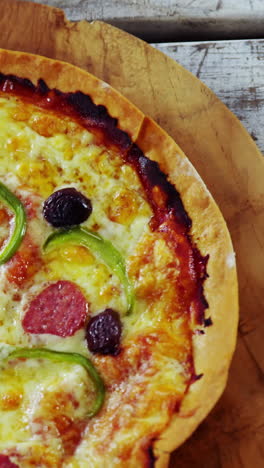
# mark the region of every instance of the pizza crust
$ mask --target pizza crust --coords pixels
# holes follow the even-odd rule
[[[66,92],[80,91],[91,96],[95,104],[105,105],[109,114],[118,119],[118,127],[129,134],[131,138],[149,158],[158,161],[163,172],[169,176],[169,180],[176,186],[186,209],[193,223],[191,234],[202,255],[210,255],[207,270],[209,275],[204,284],[205,296],[210,306],[206,313],[213,320],[213,326],[207,328],[205,335],[193,335],[193,349],[196,373],[204,376],[191,385],[183,401],[179,412],[174,415],[169,425],[160,438],[154,442],[153,448],[156,459],[155,466],[161,468],[168,466],[169,454],[187,439],[212,408],[225,388],[230,362],[235,348],[238,317],[238,295],[237,278],[233,247],[226,224],[217,206],[202,180],[180,148],[156,123],[146,116],[124,97],[105,83],[88,73],[72,65],[43,57],[25,53],[0,50],[0,71],[5,74],[12,74],[29,79],[36,85],[39,78],[44,79],[48,86]],[[136,460],[131,460],[131,466],[136,466]]]

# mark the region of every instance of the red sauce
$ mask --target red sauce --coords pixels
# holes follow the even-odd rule
[[[38,248],[32,240],[29,234],[27,233],[24,239],[22,244],[19,249],[15,254],[6,264],[7,269],[6,276],[7,280],[11,283],[17,285],[15,286],[22,287],[30,279],[34,276],[36,272],[40,269],[42,265],[42,261],[41,254]]]
[[[0,211],[0,223],[1,227],[5,229],[7,233],[11,228],[11,225],[12,215],[8,213],[8,212],[5,208],[1,208]],[[8,234],[6,237],[0,238],[0,249],[5,247],[4,246],[4,245],[8,237]]]
[[[80,421],[76,422],[67,416],[63,414],[58,414],[53,420],[62,442],[65,455],[69,456],[73,455],[82,438],[82,434],[84,429],[86,425],[86,421]]]

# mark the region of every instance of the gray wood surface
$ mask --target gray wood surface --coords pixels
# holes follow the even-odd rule
[[[263,129],[264,123],[264,40],[251,40],[241,41],[225,41],[182,43],[158,44],[153,45],[174,59],[194,74],[210,87],[215,93],[230,109],[242,122],[257,144],[264,154],[264,133]]]
[[[264,37],[264,0],[40,0],[32,0],[37,3],[41,3],[62,8],[65,12],[68,19],[76,21],[83,19],[91,20],[98,19],[108,22],[149,41],[165,41],[228,38],[249,38]]]

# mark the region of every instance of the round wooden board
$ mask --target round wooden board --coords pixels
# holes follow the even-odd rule
[[[264,375],[264,350],[262,343],[264,334],[264,161],[254,142],[237,119],[204,84],[175,62],[147,44],[119,30],[101,22],[88,23],[84,22],[74,23],[67,22],[62,11],[37,4],[0,0],[1,11],[0,26],[1,33],[0,47],[36,53],[70,62],[83,68],[109,83],[126,96],[144,112],[154,118],[180,145],[201,175],[220,207],[228,224],[236,252],[240,287],[240,322],[237,348],[231,369],[227,389],[215,408],[191,438],[172,455],[170,466],[180,468],[235,468],[239,467],[260,468],[264,466],[264,393],[263,389]]]

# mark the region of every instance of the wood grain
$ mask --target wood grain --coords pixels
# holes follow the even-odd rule
[[[118,89],[140,108],[159,122],[162,127],[168,131],[185,151],[203,178],[219,205],[228,223],[236,251],[240,286],[241,315],[237,350],[234,358],[226,391],[214,410],[195,433],[172,457],[171,467],[184,468],[262,468],[264,464],[264,356],[263,347],[264,325],[264,247],[263,243],[264,221],[264,161],[255,144],[241,124],[205,85],[170,58],[140,40],[101,22],[68,24],[61,12],[34,4],[8,2],[0,1],[4,14],[0,19],[1,36],[0,46],[35,52],[69,61],[90,71]],[[43,32],[49,31],[47,38]]]
[[[85,19],[89,21],[99,19],[107,22],[149,41],[165,41],[205,39],[250,38],[263,37],[264,4],[263,0],[136,0],[132,1],[124,0],[33,0],[36,2],[58,7],[64,10],[68,19],[75,21]]]
[[[215,93],[243,123],[251,135],[258,145],[261,151],[264,152],[264,134],[263,130],[264,114],[264,40],[253,40],[243,41],[198,42],[163,44],[152,44],[157,48],[178,62],[202,80],[206,85],[212,89]]]

